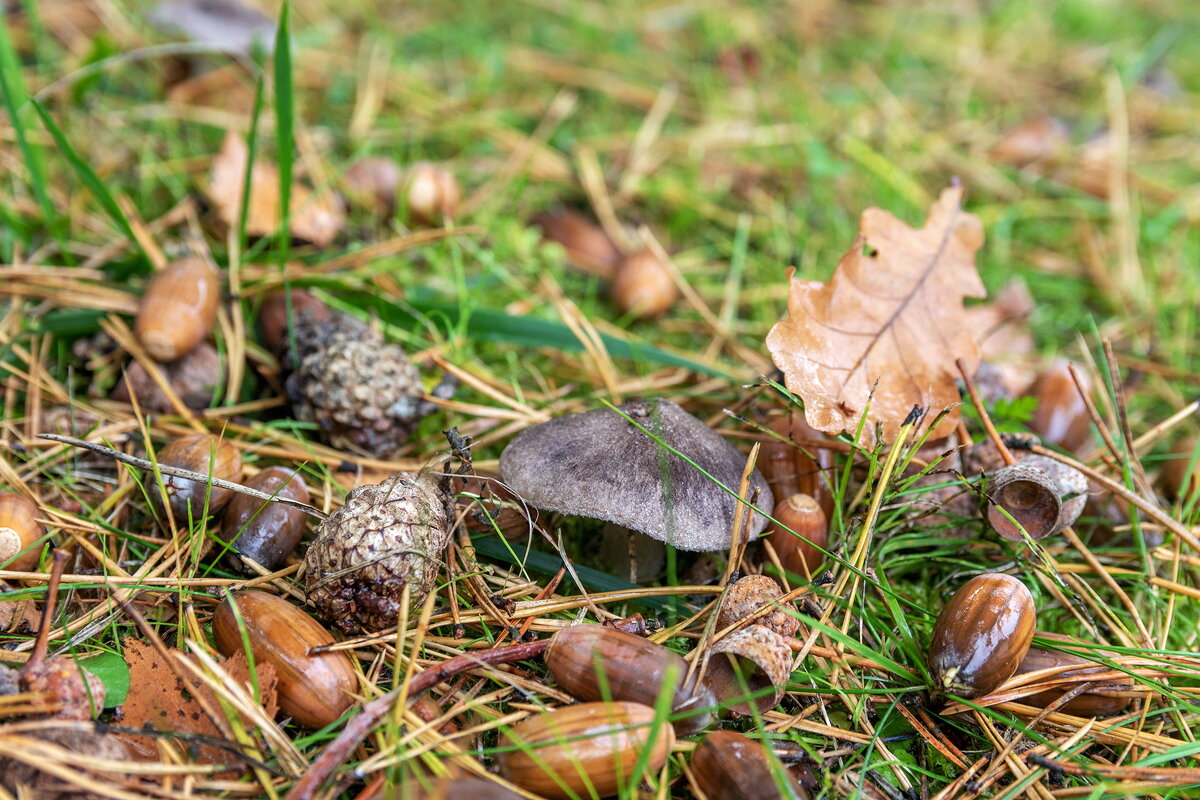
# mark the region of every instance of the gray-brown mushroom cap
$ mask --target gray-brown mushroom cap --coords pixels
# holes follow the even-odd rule
[[[699,470],[629,422],[623,415],[607,408],[553,419],[529,428],[517,436],[501,454],[500,468],[504,484],[531,504],[543,509],[610,521],[644,533],[684,550],[705,551],[727,550],[730,544],[738,500],[719,484],[737,493],[747,457],[699,420],[668,400],[637,400],[621,405],[618,409],[666,445],[687,456]],[[765,514],[773,511],[773,500],[765,478],[755,469],[750,480],[751,499]],[[746,516],[751,539],[756,537],[768,524],[764,516],[751,512]]]

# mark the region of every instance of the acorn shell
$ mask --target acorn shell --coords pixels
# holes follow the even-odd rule
[[[202,259],[189,257],[173,262],[152,277],[142,297],[135,322],[135,332],[142,345],[155,360],[163,362],[175,361],[188,353],[209,335],[215,322],[220,295],[220,279],[218,273]]]
[[[208,434],[196,434],[178,438],[167,444],[156,456],[159,463],[177,467],[231,482],[240,482],[243,473],[241,457],[237,448],[228,440]],[[228,504],[234,493],[230,490],[211,486],[207,483],[163,474],[162,480],[176,526],[186,526],[190,520],[198,520],[205,514],[207,499],[207,514],[216,514]],[[146,486],[151,502],[165,522],[165,512],[162,507],[162,493],[151,477]]]
[[[1037,402],[1029,427],[1045,441],[1072,452],[1077,451],[1089,442],[1091,435],[1091,419],[1086,406],[1069,371],[1067,361],[1058,361],[1039,376],[1032,390]],[[1085,392],[1091,389],[1085,373],[1079,372]]]
[[[621,258],[621,254],[612,239],[598,226],[582,214],[566,208],[561,208],[540,213],[533,218],[532,223],[541,228],[543,240],[559,243],[565,251],[568,262],[578,268],[605,278],[611,278]]]
[[[242,618],[252,654],[256,660],[273,664],[278,676],[277,688],[279,708],[301,725],[311,728],[321,728],[334,722],[354,703],[357,678],[350,657],[340,651],[310,654],[311,648],[335,642],[333,636],[302,609],[277,596],[257,590],[244,590],[231,595],[219,605],[213,617],[212,626],[217,649],[226,657],[243,651],[243,641],[231,603],[235,602]]]
[[[256,561],[269,570],[278,569],[295,549],[304,533],[307,515],[304,511],[277,502],[264,500],[244,494],[237,494],[229,503],[222,520],[221,539],[232,544],[236,551]],[[248,487],[275,497],[307,503],[309,499],[307,488],[301,476],[294,470],[279,466],[273,466],[262,470],[246,483]],[[242,563],[239,559],[236,563],[242,569]]]
[[[712,724],[716,700],[706,685],[688,682],[688,662],[665,646],[614,628],[595,624],[571,625],[555,633],[543,658],[559,686],[578,699],[588,701],[609,699],[655,706],[669,676],[674,680],[671,710],[675,731],[683,736],[700,731]]]
[[[773,765],[762,744],[740,733],[727,730],[718,730],[707,735],[694,751],[690,761],[690,768],[698,786],[708,798],[719,798],[725,800],[807,800],[809,793],[781,764]]]
[[[428,162],[419,162],[414,164],[407,170],[404,187],[407,211],[414,220],[427,224],[436,224],[455,216],[461,199],[461,191],[458,181],[448,169],[441,165]]]
[[[38,567],[47,529],[38,521],[40,510],[34,502],[23,496],[15,493],[3,492],[0,496],[0,564],[5,569],[20,571],[32,570]]]
[[[817,500],[827,520],[832,517],[834,499],[829,477],[834,467],[833,450],[812,446],[806,442],[828,438],[825,434],[810,427],[800,411],[772,415],[766,426],[781,438],[771,437],[763,440],[757,466],[766,478],[777,504],[796,494],[806,494]]]
[[[956,592],[938,615],[930,645],[929,663],[933,676],[935,690],[967,698],[979,697],[990,693],[1015,673],[1032,642],[1036,621],[1036,611],[1032,595],[1022,582],[1011,576],[998,573],[988,573],[970,579]]]
[[[654,725],[655,713],[651,707],[631,702],[579,704],[541,713],[520,723],[501,736],[496,762],[501,776],[524,789],[553,800],[582,796],[608,797],[628,786],[635,768],[649,747],[645,768],[649,774],[661,769],[674,744],[675,736],[670,725]]]
[[[410,781],[401,786],[387,790],[380,796],[386,800],[521,800],[521,796],[493,781],[470,777],[446,778],[435,781],[426,787],[415,780]]]
[[[1077,520],[1087,501],[1088,485],[1086,476],[1078,470],[1047,457],[1038,455],[1029,455],[1018,462],[1000,469],[989,475],[987,519],[992,528],[1004,538],[1014,541],[1022,541],[1021,529],[1014,525],[1013,519],[1035,540],[1060,532]]]

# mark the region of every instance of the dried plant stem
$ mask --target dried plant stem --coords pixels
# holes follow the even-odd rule
[[[971,378],[966,369],[965,362],[960,358],[955,362],[974,406],[979,414],[989,438],[997,449],[1005,464],[1010,466],[1014,464],[1015,460],[995,428]]]
[[[269,494],[232,482],[219,479],[210,475],[159,463],[156,468],[161,474],[188,479],[202,483],[210,483],[214,487],[228,490],[247,495],[261,500],[283,504],[300,510],[319,519],[325,519],[328,515],[324,512],[310,505],[287,498]],[[112,448],[72,437],[49,433],[40,433],[38,438],[59,442],[107,456],[117,461],[148,471],[154,471],[156,465],[150,461],[126,454]]]

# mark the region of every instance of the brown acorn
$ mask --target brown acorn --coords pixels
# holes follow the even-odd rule
[[[140,342],[155,360],[163,362],[175,361],[188,353],[209,335],[215,322],[220,294],[220,281],[218,273],[200,258],[188,257],[171,263],[151,278],[141,299],[135,323],[135,331]]]
[[[807,800],[810,796],[806,788],[778,763],[773,764],[761,743],[735,731],[719,730],[707,735],[694,751],[690,761],[690,767],[697,785],[706,797],[724,800]]]
[[[38,566],[45,541],[46,529],[38,520],[41,515],[38,507],[34,502],[19,494],[0,491],[0,568],[19,571],[33,570]]]
[[[222,362],[216,348],[206,342],[202,342],[178,361],[162,364],[159,368],[167,382],[186,407],[194,409],[207,408],[223,385]],[[155,413],[172,413],[175,409],[164,392],[139,362],[131,361],[126,368],[123,378],[118,381],[112,392],[112,399],[122,402],[131,402],[131,393],[135,395],[142,410]]]
[[[426,224],[435,224],[454,217],[461,199],[461,191],[458,182],[452,173],[442,165],[426,162],[418,162],[407,170],[405,181],[406,206],[409,214],[414,220]]]
[[[539,213],[531,222],[542,230],[543,241],[556,242],[564,248],[568,262],[575,267],[611,280],[622,255],[612,240],[600,227],[581,214],[565,207]]]
[[[1133,681],[1129,678],[1119,678],[1080,694],[1059,708],[1062,713],[1088,717],[1106,716],[1122,712],[1130,703],[1133,698],[1114,693],[1133,689]],[[1047,677],[1046,681],[1084,676],[1109,671],[1106,667],[1071,653],[1039,647],[1030,647],[1014,674],[1020,675],[1041,670],[1073,665],[1078,665],[1078,669],[1066,670]],[[1019,703],[1037,707],[1048,706],[1072,688],[1074,684],[1067,684],[1059,688],[1050,689],[1018,699]],[[1079,644],[1078,640],[1063,635],[1037,632],[1035,636]]]
[[[378,216],[389,216],[395,208],[397,189],[403,177],[402,169],[394,160],[386,157],[367,157],[357,161],[348,167],[343,175],[342,185],[348,200],[353,203]]]
[[[755,623],[766,627],[784,636],[793,636],[801,624],[795,613],[795,606],[791,603],[777,603],[783,593],[778,583],[769,576],[751,574],[742,577],[728,587],[721,604],[717,622],[717,629],[722,630],[752,615],[765,606],[775,606],[771,611],[756,618]]]
[[[777,505],[796,494],[806,494],[817,500],[827,520],[832,517],[834,499],[830,484],[830,475],[834,465],[832,450],[807,444],[811,441],[825,439],[826,435],[810,427],[801,412],[774,414],[766,425],[781,438],[772,437],[763,440],[757,465],[768,481]],[[806,442],[803,446],[796,442]]]
[[[968,698],[980,697],[991,692],[1014,674],[1031,644],[1036,622],[1036,612],[1032,595],[1022,582],[1011,576],[999,573],[985,573],[969,580],[956,592],[938,615],[930,645],[929,662],[936,691]]]
[[[1029,428],[1036,433],[1045,441],[1072,452],[1077,451],[1089,442],[1091,437],[1091,419],[1086,405],[1081,397],[1065,361],[1057,361],[1039,376],[1032,389],[1032,395],[1038,400]],[[1085,392],[1090,389],[1086,374],[1080,372]]]
[[[1173,447],[1170,455],[1165,462],[1163,470],[1164,479],[1170,496],[1185,501],[1200,492],[1200,459],[1193,467],[1193,457],[1196,452],[1198,442],[1195,436],[1186,438]]]
[[[305,290],[292,290],[288,292],[277,290],[268,293],[264,298],[258,314],[259,328],[265,347],[277,356],[281,356],[288,345],[288,333],[293,324],[302,312],[316,322],[327,322],[333,320],[333,313],[326,304]]]
[[[652,707],[630,702],[588,703],[564,707],[536,715],[516,725],[501,736],[496,761],[500,775],[523,789],[553,800],[584,796],[609,797],[628,787],[637,764],[645,757],[645,770],[652,774],[662,768],[674,744],[675,734],[669,725],[655,725],[655,711]]]
[[[316,729],[333,723],[354,704],[357,679],[351,658],[341,651],[311,654],[312,647],[334,643],[334,637],[315,620],[298,607],[277,596],[258,590],[245,590],[228,595],[218,607],[212,619],[212,628],[217,649],[227,657],[243,651],[243,638],[232,603],[236,603],[253,656],[257,661],[269,663],[276,669],[279,708],[301,725]]]
[[[157,462],[231,482],[240,482],[243,472],[240,452],[230,441],[210,434],[194,434],[174,440],[157,453]],[[190,520],[197,520],[205,515],[218,513],[232,498],[234,492],[202,482],[163,474],[162,481],[176,525],[186,526]],[[162,505],[162,496],[151,475],[146,488],[153,505],[164,520],[166,515]]]
[[[330,623],[345,632],[383,629],[396,624],[405,585],[411,590],[410,607],[416,610],[432,589],[450,537],[454,505],[439,476],[430,470],[416,475],[398,472],[378,484],[358,487],[347,495],[344,505],[321,523],[303,561],[308,599]]]
[[[220,538],[232,545],[235,551],[252,559],[270,571],[280,568],[299,543],[305,529],[307,514],[300,509],[238,493],[230,502],[223,516]],[[248,487],[273,496],[307,503],[310,497],[302,477],[294,470],[279,466],[263,469],[247,483]],[[239,560],[235,563],[243,569]]]
[[[616,268],[611,289],[613,301],[620,312],[642,319],[650,319],[663,315],[673,306],[678,296],[678,288],[668,267],[649,249],[635,251],[620,261]]]
[[[698,685],[688,680],[688,664],[683,658],[664,646],[635,635],[602,625],[583,624],[570,626],[555,633],[544,655],[545,662],[558,684],[572,696],[585,701],[611,700],[635,702],[655,706],[670,677],[673,681],[671,712],[675,731],[682,736],[696,733],[712,724],[716,700],[706,685]]]
[[[810,578],[823,562],[826,555],[817,547],[826,548],[828,543],[828,522],[820,504],[808,494],[794,494],[777,504],[773,515],[777,521],[770,526],[772,533],[770,539],[782,566],[789,572]]]

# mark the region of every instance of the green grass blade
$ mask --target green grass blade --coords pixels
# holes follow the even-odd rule
[[[67,159],[81,181],[97,199],[119,229],[149,264],[149,259],[133,232],[132,226],[105,182],[78,153],[72,146],[62,130],[41,104],[31,97],[30,101],[40,117],[44,125],[55,141],[56,146]]]
[[[288,26],[290,5],[286,1],[281,8],[274,49],[275,106],[277,146],[277,160],[280,184],[280,228],[278,256],[278,264],[283,265],[287,261],[290,242],[289,224],[291,191],[294,162],[293,158],[295,117],[294,112],[294,89],[291,54],[291,44]]]
[[[30,185],[48,226],[57,233],[61,231],[58,214],[46,191],[47,178],[40,148],[30,141],[24,120],[24,115],[20,111],[30,99],[20,71],[19,60],[9,35],[5,13],[0,9],[0,92],[3,96],[5,104],[24,163],[29,174]]]

